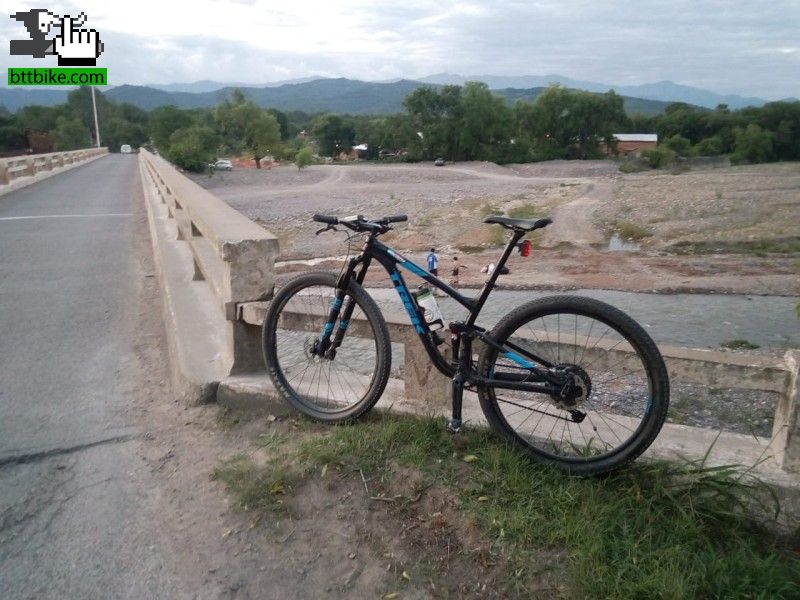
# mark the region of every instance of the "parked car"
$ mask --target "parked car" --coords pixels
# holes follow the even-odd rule
[[[231,161],[227,159],[220,159],[215,162],[209,165],[210,168],[214,170],[226,170],[228,171],[233,170],[233,165]]]
[[[445,164],[445,162],[444,158],[440,157],[437,157],[435,160],[434,165],[437,166],[444,166]]]
[[[120,147],[120,153],[127,154],[132,153],[133,151],[131,146],[127,144],[122,144]]]

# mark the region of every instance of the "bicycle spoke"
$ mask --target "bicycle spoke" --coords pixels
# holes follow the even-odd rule
[[[609,322],[596,318],[593,313],[570,312],[554,310],[526,319],[520,318],[515,330],[505,333],[507,340],[522,349],[550,360],[558,373],[566,374],[564,387],[550,393],[515,390],[496,397],[494,387],[490,390],[504,427],[523,440],[527,446],[548,457],[573,463],[602,460],[624,448],[637,436],[649,416],[647,408],[653,395],[649,366],[628,335]],[[495,352],[493,372],[519,375],[520,380],[526,379],[526,370]],[[567,304],[592,304],[591,300],[572,298]],[[566,382],[574,382],[574,387],[566,387]]]

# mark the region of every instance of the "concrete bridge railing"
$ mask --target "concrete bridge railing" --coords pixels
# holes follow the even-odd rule
[[[140,153],[141,160],[156,189],[161,202],[166,205],[169,218],[174,220],[176,239],[185,243],[191,251],[195,281],[205,281],[213,293],[217,309],[226,322],[226,352],[232,361],[231,372],[241,372],[261,367],[260,333],[239,320],[239,307],[244,303],[272,298],[274,284],[274,262],[279,250],[277,237],[255,223],[186,177],[161,157],[142,149]]]
[[[0,159],[0,186],[10,184],[19,178],[33,176],[40,172],[49,171],[86,160],[109,152],[107,147],[100,148],[91,148],[72,151],[31,155]]]
[[[790,350],[780,359],[749,354],[734,354],[716,351],[660,345],[671,379],[677,381],[691,382],[714,387],[756,390],[780,393],[780,399],[776,408],[771,439],[761,439],[761,444],[785,472],[800,474],[800,350]],[[414,329],[405,314],[385,314],[392,341],[403,343],[405,364],[403,385],[406,397],[419,403],[420,407],[445,408],[449,405],[451,389],[449,380],[433,367]],[[327,315],[285,311],[283,324],[289,329],[320,332]],[[241,318],[250,325],[261,327],[268,306],[266,302],[244,304]],[[598,353],[593,362],[608,360],[616,366],[620,366],[625,350]],[[347,332],[357,336],[368,330],[366,322],[360,323],[356,317]],[[547,338],[543,331],[535,339],[538,344]],[[602,348],[602,341],[585,346]],[[479,342],[475,349],[476,354],[481,350]],[[563,347],[565,340],[558,340]]]
[[[167,209],[161,212],[170,225],[153,232],[154,237],[169,235],[173,244],[189,248],[191,264],[181,267],[182,276],[175,285],[187,287],[205,282],[212,294],[214,318],[224,323],[224,336],[208,335],[217,346],[211,354],[229,357],[222,378],[234,374],[249,374],[264,378],[260,336],[261,326],[274,286],[274,261],[278,253],[278,240],[271,234],[186,177],[160,157],[141,151],[142,174],[156,192],[154,202]],[[740,444],[773,457],[782,471],[788,475],[800,472],[800,350],[790,350],[780,359],[751,354],[734,354],[715,351],[666,346],[660,346],[672,379],[716,387],[777,392],[780,397],[776,410],[771,438],[757,438],[731,433],[732,445]],[[433,368],[406,315],[389,311],[385,314],[392,341],[404,345],[403,380],[392,388],[418,410],[445,410],[450,400],[450,381]],[[687,455],[702,454],[715,440],[715,431],[668,423],[661,438],[671,438]],[[285,324],[289,329],[320,331],[324,316],[286,311]],[[213,324],[207,320],[188,324],[192,335],[199,329]],[[355,318],[348,332],[358,336],[365,328]],[[735,449],[726,456],[750,458],[753,452],[736,453]],[[173,306],[166,318],[176,320],[180,309]],[[197,319],[205,319],[205,314],[199,313]]]

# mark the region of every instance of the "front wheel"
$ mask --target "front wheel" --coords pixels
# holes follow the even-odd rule
[[[375,302],[357,282],[351,280],[343,300],[337,324],[326,325],[328,316],[335,299],[337,278],[333,273],[317,272],[298,276],[281,288],[272,301],[265,317],[262,333],[263,352],[267,370],[277,390],[296,409],[314,419],[327,422],[340,422],[356,419],[372,408],[382,394],[388,381],[391,361],[391,347],[387,326]],[[317,349],[323,331],[332,331],[332,339],[341,329],[345,334],[335,354],[322,355]],[[345,308],[353,303],[351,318],[344,320]]]
[[[484,386],[478,389],[482,410],[493,428],[535,460],[574,474],[597,474],[614,470],[635,459],[651,444],[663,425],[669,402],[669,383],[665,364],[653,340],[634,320],[620,310],[594,299],[574,296],[555,296],[536,300],[521,306],[504,317],[490,335],[506,348],[504,353],[488,345],[480,356],[478,369],[483,377],[496,380],[541,381],[528,367],[530,363],[560,374],[564,382],[569,377],[570,387],[559,393],[546,394]]]

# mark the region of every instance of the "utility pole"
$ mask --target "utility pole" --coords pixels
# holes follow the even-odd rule
[[[96,147],[100,148],[100,135],[98,122],[96,102],[95,95],[95,86],[91,86],[92,97],[93,111],[94,116],[95,128]]]

